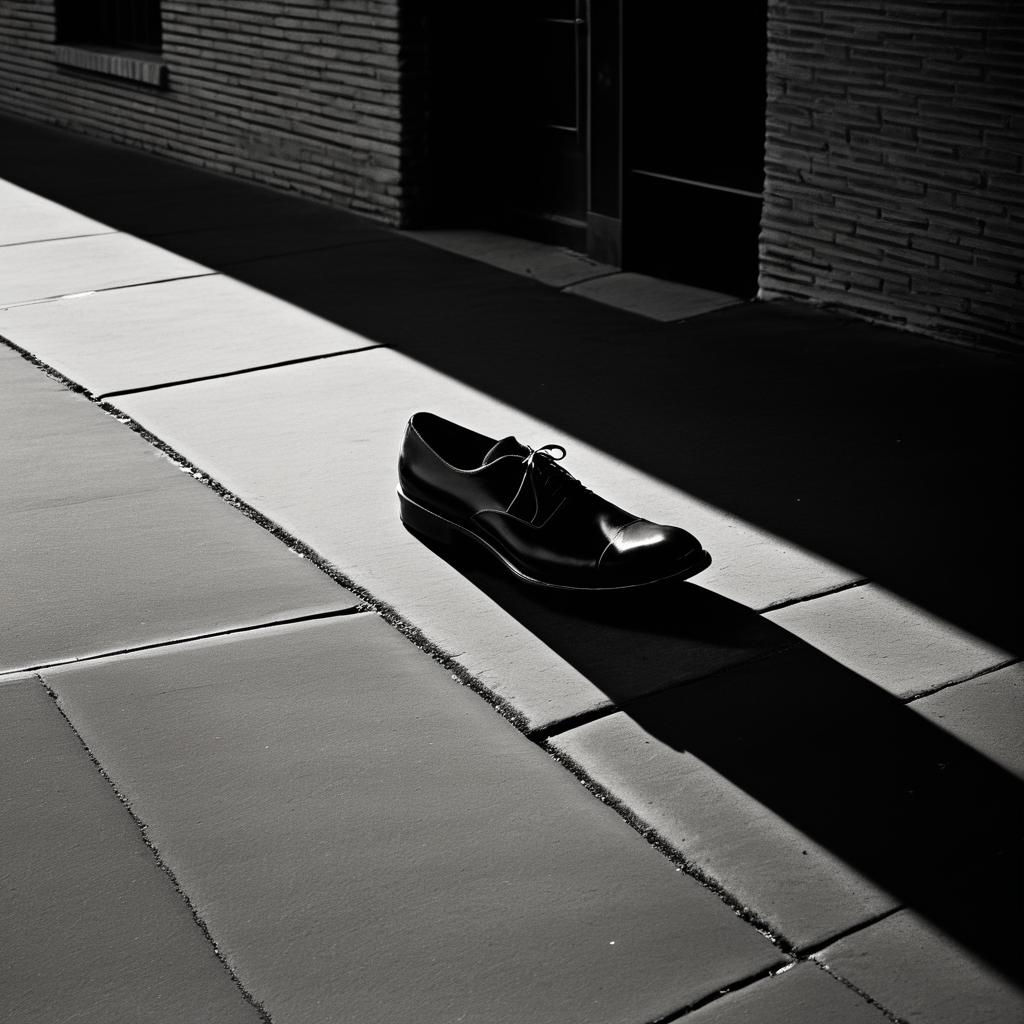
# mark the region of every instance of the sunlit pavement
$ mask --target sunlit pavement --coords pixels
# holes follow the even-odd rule
[[[1022,750],[1018,531],[1010,501],[1020,357],[950,345],[794,307],[747,303],[602,267],[572,254],[471,231],[410,238],[362,219],[142,155],[9,120],[0,174],[0,373],[5,540],[0,692],[5,727],[1,1016],[19,1021],[120,1020],[703,1022],[1016,1021],[1023,1009],[1017,939]],[[687,526],[712,551],[714,566],[689,582],[604,597],[525,590],[486,561],[424,546],[397,522],[395,463],[405,419],[423,407],[497,437],[566,445],[569,469],[593,488],[648,518]]]

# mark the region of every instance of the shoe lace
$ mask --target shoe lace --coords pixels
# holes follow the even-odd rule
[[[543,495],[545,509],[554,510],[554,504],[570,487],[582,489],[583,484],[557,463],[566,457],[566,448],[557,444],[548,444],[536,449],[529,449],[529,453],[522,457],[524,471],[516,492],[505,511],[510,513],[529,483],[534,506],[533,515],[527,521],[533,526],[541,516]]]

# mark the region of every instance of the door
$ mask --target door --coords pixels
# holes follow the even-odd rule
[[[763,176],[766,53],[766,3],[624,3],[623,8],[623,155],[622,250],[624,267],[748,297],[756,293]]]
[[[518,109],[513,116],[518,123],[510,133],[519,150],[512,159],[516,170],[508,198],[509,228],[542,240],[581,249],[585,248],[588,195],[587,137],[587,84],[588,78],[586,0],[534,0],[516,6],[514,37],[518,39],[513,67],[521,86]]]

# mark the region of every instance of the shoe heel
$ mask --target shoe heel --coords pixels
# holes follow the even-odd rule
[[[416,504],[399,491],[400,519],[408,529],[428,539],[444,545],[452,545],[461,539],[459,531],[445,520]]]

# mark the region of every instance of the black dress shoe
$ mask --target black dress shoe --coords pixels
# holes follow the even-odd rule
[[[413,532],[446,545],[466,537],[484,546],[521,580],[550,587],[585,590],[620,589],[672,578],[687,578],[706,568],[712,560],[696,538],[680,528],[659,525],[632,515],[589,490],[558,464],[566,450],[557,444],[533,450],[510,436],[498,441],[426,412],[415,413],[408,422],[399,462],[399,496],[401,520]]]

